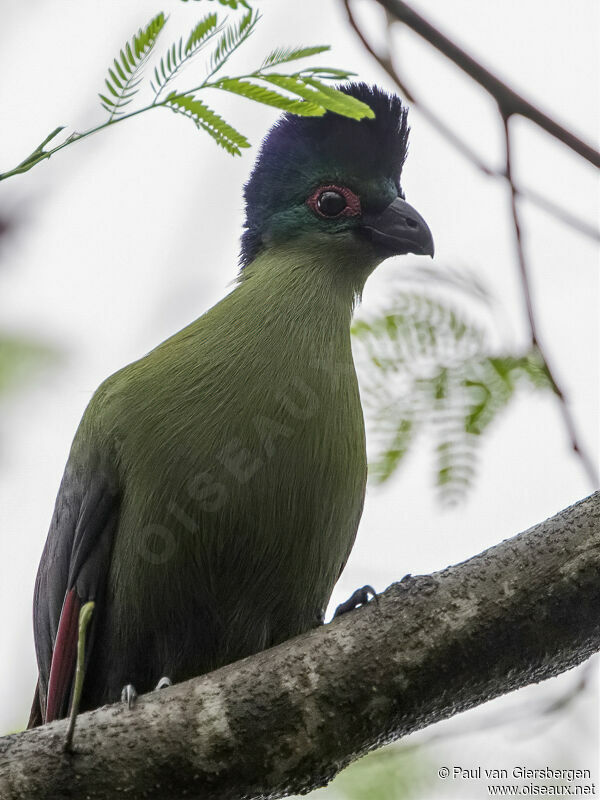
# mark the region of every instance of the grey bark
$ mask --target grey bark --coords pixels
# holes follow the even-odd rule
[[[66,720],[0,739],[0,796],[4,800],[77,797],[86,798],[196,798],[209,799],[279,797],[321,786],[357,757],[399,737],[522,686],[553,676],[578,664],[600,648],[600,496],[600,491],[557,515],[463,563],[428,576],[405,577],[365,607],[277,647],[188,682],[140,698],[133,712],[118,704],[81,715],[74,735],[75,753],[62,753]]]

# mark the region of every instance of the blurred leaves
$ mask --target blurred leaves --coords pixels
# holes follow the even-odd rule
[[[425,778],[425,767],[416,751],[404,752],[398,747],[391,747],[373,753],[353,764],[336,778],[333,785],[346,800],[402,800],[424,795],[421,792]]]
[[[0,333],[0,401],[7,392],[20,384],[42,365],[56,359],[57,355],[55,350],[34,340]]]
[[[434,440],[435,480],[441,500],[447,505],[462,500],[477,476],[477,457],[482,435],[514,398],[521,387],[533,389],[553,389],[542,359],[536,349],[521,353],[492,352],[489,331],[464,310],[465,300],[489,303],[490,298],[481,285],[468,279],[455,280],[449,271],[444,281],[461,300],[439,297],[441,282],[437,280],[436,270],[430,271],[436,285],[436,295],[432,294],[432,284],[424,282],[418,291],[397,287],[386,308],[379,313],[356,321],[353,327],[363,398],[369,424],[371,441],[375,442],[376,454],[370,465],[370,476],[377,483],[385,482],[394,474],[420,431],[428,429]]]
[[[323,800],[409,800],[427,797],[429,788],[434,781],[435,771],[422,755],[422,750],[414,747],[407,748],[396,745],[391,745],[383,749],[370,753],[352,764],[344,770],[325,788],[314,791],[308,796]]]
[[[218,0],[219,3],[224,6],[228,6],[234,10],[241,6],[247,9],[251,8],[246,0]],[[188,2],[188,0],[182,0],[182,2]]]

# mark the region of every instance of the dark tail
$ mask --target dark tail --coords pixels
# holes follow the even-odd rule
[[[39,684],[36,684],[36,687],[32,704],[29,721],[27,727],[29,729],[37,727],[43,724],[44,720],[43,719],[39,691]]]

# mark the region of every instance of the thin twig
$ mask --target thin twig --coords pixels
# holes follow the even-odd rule
[[[581,444],[574,420],[564,394],[540,344],[530,287],[529,276],[522,240],[516,197],[524,196],[561,221],[596,239],[600,238],[586,223],[576,219],[539,194],[518,188],[513,179],[508,121],[513,114],[522,114],[538,124],[545,130],[594,163],[582,142],[559,126],[528,103],[427,22],[416,14],[401,0],[377,0],[388,12],[388,34],[390,29],[389,19],[404,22],[459,65],[475,80],[494,96],[504,123],[506,152],[504,170],[492,169],[440,118],[420,101],[399,75],[394,65],[389,45],[387,54],[377,53],[366,38],[355,18],[349,0],[342,0],[349,22],[365,48],[393,80],[409,102],[418,107],[431,124],[464,156],[486,175],[506,180],[510,188],[511,212],[516,241],[519,270],[532,346],[539,354],[551,386],[559,401],[560,409],[573,452],[578,456],[594,488],[599,485],[599,476],[594,462]],[[600,165],[600,154],[588,147],[592,156],[597,157]],[[559,136],[556,127],[563,133]]]
[[[594,165],[600,168],[600,152],[563,127],[554,119],[529,102],[487,69],[473,57],[417,13],[404,0],[376,0],[379,4],[398,20],[413,30],[465,72],[494,98],[504,113],[508,115],[518,114],[528,119]]]
[[[511,143],[510,132],[510,116],[499,105],[499,112],[502,118],[505,138],[505,168],[506,178],[510,188],[510,204],[517,251],[517,258],[532,347],[537,350],[544,364],[544,368],[553,390],[559,401],[559,406],[573,452],[578,456],[592,485],[595,489],[599,484],[598,472],[594,463],[579,439],[574,419],[563,391],[557,380],[554,372],[540,343],[530,287],[529,272],[524,250],[521,227],[517,203],[517,193],[513,182],[512,173]]]
[[[594,241],[600,241],[600,229],[596,228],[591,224],[575,215],[549,198],[533,189],[515,185],[517,195],[530,202],[560,222],[573,229],[590,239]],[[497,177],[506,177],[503,173],[498,172]]]
[[[350,0],[343,0],[349,23],[366,49],[396,84],[403,95],[452,146],[486,176],[498,179],[506,179],[505,172],[488,165],[470,145],[463,139],[416,94],[408,85],[405,78],[400,75],[394,65],[389,51],[385,54],[379,53],[370,45],[359,26],[350,6]],[[517,194],[535,205],[560,222],[595,241],[600,241],[600,231],[592,225],[558,204],[530,188],[516,185],[512,182]]]
[[[499,107],[503,123],[505,139],[505,174],[510,190],[511,212],[517,250],[517,259],[523,294],[530,333],[531,344],[534,349],[540,350],[535,316],[533,307],[529,277],[523,245],[520,221],[517,206],[515,186],[513,182],[512,171],[511,145],[509,125],[510,116]]]

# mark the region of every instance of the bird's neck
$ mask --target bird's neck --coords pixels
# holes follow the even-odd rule
[[[330,392],[344,391],[356,382],[350,342],[350,326],[353,308],[362,286],[360,279],[349,279],[357,271],[351,255],[347,260],[333,249],[328,253],[318,248],[300,247],[296,244],[266,248],[245,270],[238,286],[218,304],[158,349],[174,364],[185,358],[187,379],[204,386],[207,364],[214,374],[220,374],[222,386],[238,382],[242,391],[252,392],[257,386],[261,393],[272,384],[288,378],[301,378],[309,383],[318,381]]]
[[[269,247],[245,268],[237,288],[228,298],[230,306],[240,310],[240,324],[270,339],[276,336],[280,347],[308,347],[314,351],[331,348],[346,343],[349,350],[349,331],[353,308],[362,290],[364,279],[351,253],[321,246],[303,246],[301,242]]]

